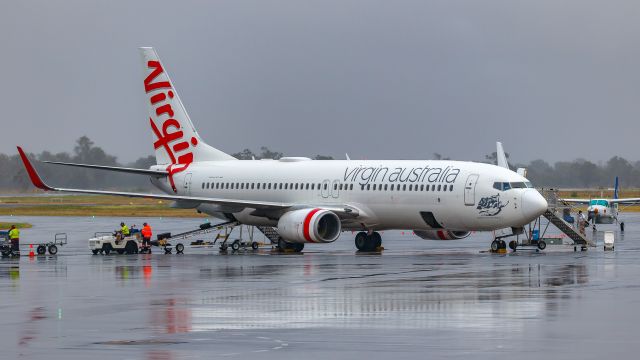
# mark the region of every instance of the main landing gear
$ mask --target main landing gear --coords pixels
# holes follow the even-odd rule
[[[374,251],[381,246],[382,240],[381,235],[377,232],[372,232],[369,234],[366,232],[359,232],[355,238],[355,244],[356,248],[360,251],[364,251],[369,252]]]
[[[304,243],[290,243],[286,241],[281,237],[279,237],[278,240],[278,247],[279,251],[284,252],[301,252],[304,248]]]

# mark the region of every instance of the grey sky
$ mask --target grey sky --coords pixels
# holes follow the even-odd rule
[[[430,158],[435,151],[457,159],[479,159],[494,149],[494,141],[501,139],[515,161],[587,158],[596,162],[617,155],[639,161],[638,143],[640,111],[640,1],[514,1],[343,1],[34,1],[4,1],[0,9],[1,54],[0,67],[3,140],[0,152],[15,153],[14,145],[22,144],[30,151],[70,151],[76,138],[84,134],[124,162],[151,153],[151,133],[147,123],[138,46],[154,46],[165,64],[197,129],[208,143],[228,153],[264,145],[289,155],[350,154],[352,158]]]

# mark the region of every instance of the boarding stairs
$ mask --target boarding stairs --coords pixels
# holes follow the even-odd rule
[[[259,230],[270,240],[272,244],[278,244],[278,239],[279,241],[280,236],[276,229],[272,227],[264,226],[257,226],[258,230]]]
[[[583,235],[574,229],[574,227],[557,215],[566,206],[559,205],[558,198],[558,191],[553,189],[543,190],[542,193],[548,204],[548,210],[542,215],[563,233],[573,240],[576,245],[581,245],[583,246],[592,245],[590,241]]]

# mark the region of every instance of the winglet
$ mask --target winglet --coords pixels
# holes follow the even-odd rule
[[[41,189],[47,191],[54,190],[56,189],[52,188],[44,183],[30,162],[22,148],[18,145],[17,149],[29,176],[34,186]]]

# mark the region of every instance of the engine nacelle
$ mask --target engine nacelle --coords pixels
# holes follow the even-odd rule
[[[427,240],[459,240],[467,237],[470,235],[470,231],[455,231],[447,230],[441,229],[443,230],[415,230],[414,233],[421,238]]]
[[[330,211],[316,208],[289,211],[279,218],[277,228],[278,232],[281,237],[288,242],[293,243],[329,243],[335,241],[339,236],[341,232],[341,223],[339,217],[334,213]]]

